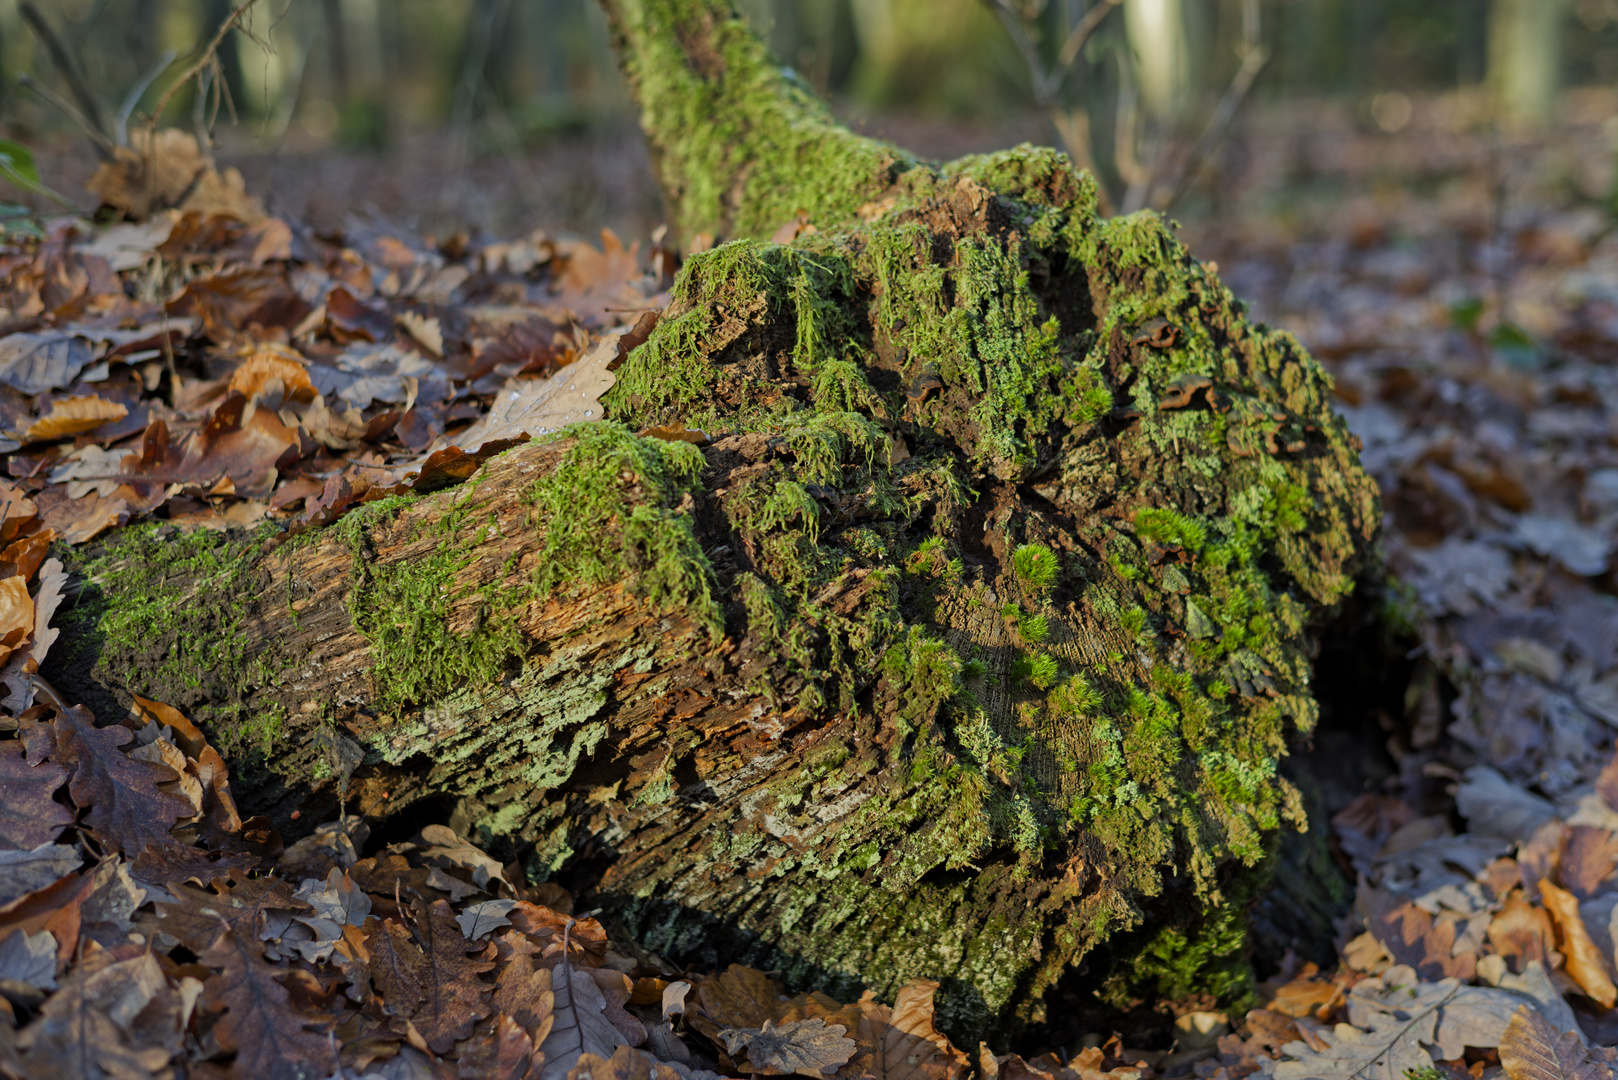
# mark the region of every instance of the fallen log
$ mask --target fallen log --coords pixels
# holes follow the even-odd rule
[[[295,538],[186,536],[160,525],[132,530],[81,559],[68,633],[45,673],[70,697],[114,711],[134,692],[181,706],[232,756],[243,810],[309,822],[339,806],[377,819],[424,799],[453,799],[457,825],[521,846],[531,876],[568,872],[648,947],[693,962],[743,962],[840,993],[938,977],[942,1026],[964,1038],[1038,1019],[1042,992],[1100,944],[1134,931],[1133,986],[1188,985],[1231,997],[1244,986],[1244,908],[1264,882],[1278,837],[1305,824],[1300,801],[1276,765],[1315,720],[1309,661],[1321,621],[1350,589],[1380,521],[1376,493],[1329,401],[1329,379],[1289,334],[1250,324],[1213,269],[1194,263],[1155,214],[1100,219],[1093,180],[1052,151],[1028,147],[937,166],[845,131],[765,51],[723,0],[605,0],[679,229],[730,241],[687,259],[664,317],[619,368],[604,423],[578,425],[495,457],[461,488],[364,504],[327,529]],[[633,434],[651,426],[704,431],[706,446]]]

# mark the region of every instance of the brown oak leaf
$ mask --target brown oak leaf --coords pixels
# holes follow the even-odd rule
[[[492,1005],[497,1012],[511,1017],[540,1044],[548,1036],[554,1020],[551,967],[536,967],[530,955],[518,954],[499,972]]]
[[[494,988],[477,978],[494,967],[492,962],[467,956],[469,950],[484,948],[462,936],[446,902],[439,900],[429,908],[419,900],[412,912],[412,927],[391,919],[383,920],[366,936],[371,977],[389,1012],[412,1023],[434,1053],[446,1053],[460,1040],[469,1036],[476,1021],[490,1014],[489,993]]]
[[[23,1075],[33,1080],[75,1080],[92,1077],[144,1077],[159,1073],[169,1061],[170,1052],[159,1046],[141,1045],[132,1037],[135,1017],[165,985],[155,957],[148,953],[120,963],[108,963],[105,951],[95,954],[99,968],[86,961],[62,988],[45,1000],[38,1019],[17,1036],[17,1047],[22,1051]]]
[[[169,831],[178,820],[193,816],[193,808],[185,798],[161,790],[158,785],[177,778],[176,772],[164,766],[132,759],[119,749],[135,737],[124,727],[95,728],[87,708],[76,706],[58,715],[54,723],[57,746],[54,760],[74,770],[68,789],[75,804],[89,809],[85,822],[107,845],[132,856],[147,844],[169,842]]]
[[[289,1080],[319,1074],[333,1065],[327,1040],[305,1026],[317,1018],[306,1017],[292,1010],[287,989],[280,981],[288,971],[266,963],[252,938],[244,941],[234,932],[222,933],[201,958],[203,963],[222,970],[204,983],[205,1001],[210,1008],[225,1011],[212,1030],[222,1049],[237,1053],[231,1075],[256,1080]]]
[[[157,901],[158,915],[149,924],[169,934],[194,952],[203,953],[226,928],[245,940],[258,941],[270,911],[298,914],[311,913],[312,907],[294,896],[289,885],[280,879],[261,878],[247,880],[233,886],[207,890],[187,884],[176,884],[168,887],[176,902]]]
[[[51,762],[31,766],[26,762],[21,740],[0,742],[0,791],[5,791],[5,798],[0,801],[0,850],[31,850],[52,841],[64,826],[73,820],[73,810],[54,801],[52,795],[67,780],[67,770]]]
[[[839,1024],[828,1025],[824,1020],[816,1018],[793,1021],[780,1026],[767,1019],[761,1029],[725,1029],[719,1035],[731,1057],[745,1056],[751,1072],[764,1075],[801,1075],[821,1080],[831,1076],[855,1054],[858,1043],[846,1037],[846,1028]]]
[[[1561,955],[1555,948],[1555,934],[1550,918],[1543,909],[1529,905],[1521,892],[1514,892],[1488,926],[1487,936],[1495,951],[1509,960],[1513,971],[1521,973],[1529,962],[1538,961],[1548,969],[1560,966]]]
[[[1458,934],[1456,923],[1451,919],[1437,920],[1411,902],[1400,903],[1392,896],[1380,895],[1366,921],[1367,928],[1388,951],[1396,963],[1413,967],[1424,979],[1435,980],[1452,977],[1469,980],[1476,974],[1476,954],[1470,951],[1451,955]]]
[[[480,1029],[461,1049],[458,1061],[458,1074],[461,1080],[524,1080],[534,1060],[534,1041],[520,1023],[510,1016],[500,1015],[492,1027]]]

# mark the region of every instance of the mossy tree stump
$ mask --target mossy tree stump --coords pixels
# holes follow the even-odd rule
[[[1156,215],[1098,218],[1093,181],[1054,152],[1030,147],[936,166],[841,129],[720,0],[605,0],[673,214],[684,232],[729,240],[687,261],[664,319],[622,365],[605,422],[503,453],[460,489],[366,505],[320,535],[284,544],[132,531],[83,564],[75,640],[50,673],[91,701],[137,692],[188,707],[237,758],[242,803],[278,817],[336,800],[375,816],[430,795],[455,798],[460,824],[530,844],[531,870],[593,873],[594,895],[650,947],[701,963],[744,961],[840,992],[940,977],[945,1026],[965,1037],[1037,1018],[1041,992],[1078,959],[1123,930],[1145,931],[1134,975],[1220,994],[1240,989],[1243,916],[1279,834],[1303,823],[1297,796],[1275,771],[1288,744],[1314,724],[1309,661],[1317,621],[1349,590],[1380,518],[1375,491],[1328,401],[1329,379],[1289,335],[1250,324],[1212,270],[1193,262]],[[714,434],[706,449],[631,434],[649,425],[685,424]],[[790,244],[758,240],[796,218],[815,226]]]

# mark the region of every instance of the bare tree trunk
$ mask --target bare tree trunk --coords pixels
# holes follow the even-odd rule
[[[1567,9],[1567,0],[1493,0],[1489,25],[1489,81],[1499,99],[1503,115],[1512,122],[1533,127],[1542,126],[1552,120],[1560,78],[1560,39]]]
[[[1317,622],[1352,585],[1381,514],[1331,402],[1327,377],[1289,335],[1249,324],[1213,272],[1192,261],[1155,214],[1098,219],[1093,182],[1052,151],[1029,148],[937,166],[843,129],[751,36],[724,0],[607,0],[675,218],[688,234],[798,236],[789,244],[740,239],[688,259],[663,319],[622,364],[602,422],[496,457],[463,489],[367,505],[318,536],[281,545],[135,534],[83,567],[73,649],[52,651],[67,692],[107,710],[135,691],[189,708],[235,755],[244,805],[279,820],[337,801],[374,816],[427,796],[456,799],[458,824],[522,846],[534,874],[564,870],[650,947],[698,963],[744,961],[840,992],[940,977],[945,1024],[966,1039],[1040,1017],[1042,992],[1103,941],[1140,992],[1184,983],[1235,998],[1246,984],[1245,907],[1265,879],[1277,837],[1303,823],[1298,793],[1275,773],[1289,741],[1313,726],[1309,663]],[[650,424],[701,427],[714,441],[703,450],[630,433]]]

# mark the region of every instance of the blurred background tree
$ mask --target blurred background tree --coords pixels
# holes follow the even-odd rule
[[[1448,96],[1470,124],[1528,133],[1553,121],[1562,88],[1611,86],[1618,77],[1618,0],[737,0],[774,49],[852,121],[940,156],[1032,139],[1063,145],[1102,177],[1118,208],[1207,200],[1209,161],[1235,105],[1256,116],[1305,107],[1348,109],[1357,124],[1393,133],[1410,123],[1417,102]],[[634,136],[634,114],[608,49],[605,21],[593,0],[260,0],[244,19],[254,36],[233,34],[220,58],[225,93],[214,131],[222,153],[249,165],[249,182],[277,188],[289,213],[306,213],[322,196],[362,207],[368,197],[344,177],[365,178],[376,204],[393,211],[413,172],[441,177],[405,199],[421,221],[461,218],[497,228],[546,220],[577,224],[656,215]],[[144,85],[130,105],[136,122],[232,9],[233,0],[33,0],[108,116]],[[0,123],[6,135],[45,149],[42,164],[73,172],[74,123],[41,94],[73,100],[71,78],[26,15],[29,0],[0,0]],[[203,123],[188,88],[175,97],[165,122]],[[560,197],[555,181],[570,163],[585,188]],[[1062,55],[1075,27],[1094,24],[1073,56]],[[37,79],[41,92],[18,85],[22,75]],[[534,155],[558,159],[552,173]]]

